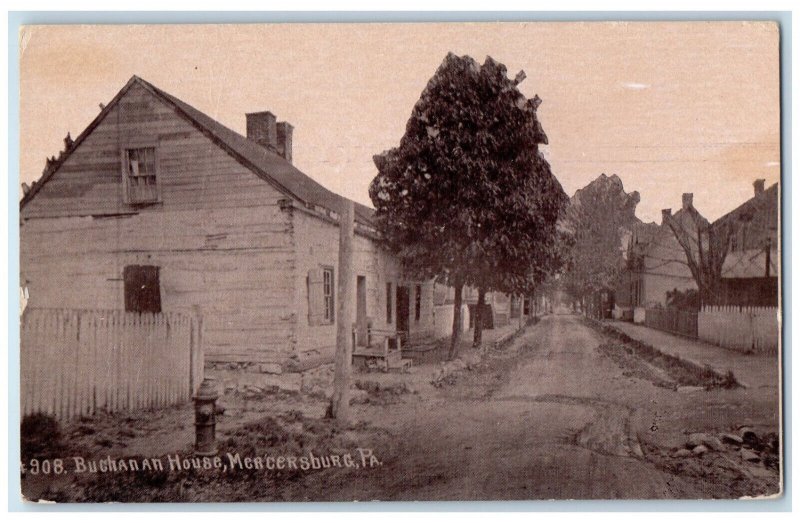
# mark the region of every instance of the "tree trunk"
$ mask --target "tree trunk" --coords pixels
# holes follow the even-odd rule
[[[354,203],[348,200],[344,203],[340,220],[340,233],[338,267],[338,281],[336,297],[336,344],[333,394],[327,415],[343,424],[348,424],[350,415],[349,394],[351,377],[353,326],[352,312],[350,304],[354,302],[353,298],[355,283],[353,267],[354,219]]]
[[[461,319],[462,297],[463,284],[458,278],[454,283],[455,288],[454,301],[454,307],[452,333],[450,346],[448,354],[448,360],[453,360],[457,355],[460,338],[462,318]]]
[[[482,344],[482,339],[483,323],[485,311],[485,296],[486,292],[483,288],[479,288],[477,304],[475,308],[476,312],[474,324],[473,348],[479,348]]]

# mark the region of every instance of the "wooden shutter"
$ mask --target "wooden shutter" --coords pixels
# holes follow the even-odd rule
[[[125,310],[133,312],[142,312],[161,313],[161,305],[159,267],[155,266],[147,266],[132,265],[124,267],[124,288]]]
[[[309,270],[307,278],[308,302],[308,315],[309,325],[315,326],[323,324],[324,318],[324,277],[322,268],[316,268]]]

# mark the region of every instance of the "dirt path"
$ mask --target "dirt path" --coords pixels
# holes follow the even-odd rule
[[[418,410],[399,436],[398,457],[364,479],[352,478],[331,499],[390,499],[411,500],[498,499],[699,498],[705,495],[689,481],[659,469],[643,458],[631,418],[636,408],[614,399],[621,382],[626,381],[619,368],[596,351],[600,337],[574,317],[549,317],[520,337],[505,352],[516,354],[510,373],[490,381],[506,383],[486,398],[463,400],[464,396],[475,397],[476,383],[459,383],[440,398],[431,399],[426,409]]]
[[[495,356],[486,369],[457,382],[455,386],[413,408],[413,417],[407,417],[410,404],[384,410],[384,420],[399,428],[398,447],[390,452],[397,457],[385,463],[383,468],[364,477],[351,477],[328,499],[466,500],[507,499],[651,499],[728,497],[773,492],[777,482],[744,484],[746,473],[719,469],[722,458],[696,458],[686,466],[671,459],[672,450],[683,445],[687,433],[708,428],[725,429],[733,424],[731,409],[718,409],[726,401],[748,402],[746,391],[701,392],[702,396],[681,394],[630,375],[596,349],[604,339],[575,316],[549,316],[516,340],[501,356]],[[751,407],[746,423],[751,423],[765,405]],[[772,418],[769,408],[762,421]],[[707,418],[710,409],[716,414]]]

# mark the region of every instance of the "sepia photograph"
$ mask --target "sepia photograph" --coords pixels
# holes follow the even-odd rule
[[[776,21],[613,21],[24,25],[19,32],[19,183],[19,289],[19,369],[19,431],[22,502],[95,503],[622,500],[776,500],[784,494],[781,95],[781,26]]]

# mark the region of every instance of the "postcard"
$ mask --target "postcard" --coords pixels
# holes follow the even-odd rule
[[[20,429],[22,498],[29,502],[137,502],[412,501],[777,498],[783,493],[781,383],[781,130],[779,28],[776,22],[569,22],[136,25],[31,25],[20,31]]]

